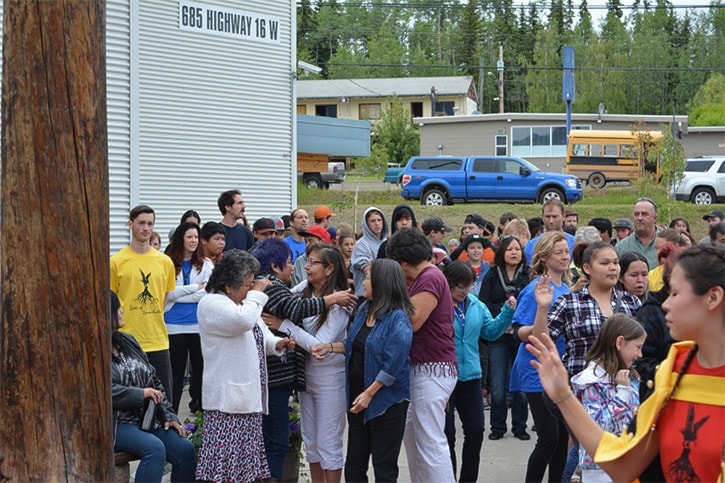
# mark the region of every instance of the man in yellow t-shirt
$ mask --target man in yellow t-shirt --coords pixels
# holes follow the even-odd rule
[[[124,316],[124,325],[120,330],[129,333],[135,337],[148,357],[167,393],[168,398],[171,394],[171,371],[169,355],[169,342],[164,319],[164,305],[167,293],[175,288],[175,266],[170,258],[150,246],[149,241],[154,229],[155,215],[153,209],[145,205],[140,205],[131,209],[128,224],[132,237],[129,245],[110,258],[111,288],[119,296]]]

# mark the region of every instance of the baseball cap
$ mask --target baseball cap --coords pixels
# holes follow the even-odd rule
[[[614,229],[621,228],[625,228],[631,230],[629,231],[633,230],[633,226],[631,222],[628,218],[620,218],[616,219],[613,227]]]
[[[577,216],[578,218],[579,214],[573,209],[570,208],[566,209],[564,215],[566,216],[564,217],[573,216]]]
[[[272,232],[276,231],[275,222],[270,218],[259,218],[254,222],[253,227],[253,231],[259,233],[265,233]]]
[[[708,220],[711,218],[716,218],[725,219],[725,213],[723,213],[723,211],[718,210],[714,210],[709,213],[703,216],[703,220]]]
[[[283,231],[287,228],[285,224],[283,219],[280,217],[271,217],[272,220],[275,226],[276,231]]]
[[[429,233],[432,231],[441,231],[447,233],[451,232],[453,229],[446,225],[443,219],[439,217],[430,217],[425,220],[422,224],[422,228],[424,233]]]
[[[336,214],[332,212],[330,208],[324,205],[319,205],[314,211],[314,219],[323,219],[332,216],[336,216]]]
[[[481,215],[475,214],[470,214],[465,217],[464,224],[466,224],[471,223],[477,225],[478,227],[483,228],[486,226],[486,221]]]
[[[330,235],[325,228],[319,225],[314,225],[310,227],[305,231],[302,231],[297,234],[304,237],[310,236],[314,236],[320,239],[329,244],[331,240]]]

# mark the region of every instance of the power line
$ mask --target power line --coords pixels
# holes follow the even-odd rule
[[[356,67],[388,67],[412,69],[447,69],[451,70],[476,69],[485,69],[496,70],[498,66],[460,65],[439,65],[417,64],[372,63],[349,63],[327,62],[325,66]],[[721,72],[725,73],[725,68],[721,67],[717,68],[711,67],[577,67],[573,71],[601,71],[605,72],[612,71],[657,72]],[[506,66],[505,70],[522,70],[545,71],[562,71],[561,67],[516,66],[515,66]]]
[[[340,3],[333,1],[324,1],[317,3],[317,6],[322,7],[326,6],[331,7],[360,7],[383,8],[402,8],[425,9],[466,9],[470,5],[459,3],[409,3],[399,2],[381,3],[370,1],[361,1],[353,2],[347,1]],[[620,6],[618,10],[625,11],[637,10],[680,9],[719,9],[725,7],[725,5],[719,4],[709,4],[683,5],[654,5]],[[554,9],[566,8],[566,6],[552,3],[543,3],[535,5],[542,9]],[[490,11],[507,9],[491,5],[475,5],[476,10],[486,10]],[[609,7],[605,5],[587,5],[587,10],[607,10]],[[518,4],[520,5],[511,5],[508,9],[513,10],[520,9],[522,6],[527,7],[528,5]],[[296,5],[299,7],[303,6],[299,0]],[[578,10],[578,7],[574,7],[573,10]]]

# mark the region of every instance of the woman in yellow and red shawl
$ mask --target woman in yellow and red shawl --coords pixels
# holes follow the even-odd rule
[[[586,450],[614,481],[633,481],[659,455],[665,481],[724,481],[725,429],[725,280],[725,250],[721,246],[691,247],[682,253],[670,277],[670,294],[662,306],[666,313],[666,321],[673,339],[684,341],[673,345],[666,359],[660,366],[655,377],[655,392],[642,405],[637,415],[637,429],[634,435],[626,431],[619,437],[605,432],[598,427],[570,391],[566,371],[551,340],[545,336],[541,340],[529,339],[532,344],[526,347],[539,359],[531,363],[537,368],[545,391],[559,407],[569,426]]]

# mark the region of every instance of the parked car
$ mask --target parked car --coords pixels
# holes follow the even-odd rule
[[[531,163],[521,158],[513,157],[479,156],[463,157],[441,156],[417,156],[410,159],[403,172],[401,195],[407,200],[418,199],[425,205],[444,205],[459,201],[530,202],[542,203],[551,198],[557,198],[566,203],[571,203],[581,200],[583,196],[580,180],[574,176],[555,173],[545,173]]]
[[[700,205],[709,205],[716,202],[725,202],[725,156],[702,156],[688,159],[680,180],[674,184],[670,193],[671,197],[681,201],[688,201]]]
[[[344,162],[332,161],[327,163],[328,172],[298,172],[298,178],[301,179],[306,186],[311,189],[329,189],[331,183],[342,183],[346,177],[346,168]]]
[[[402,174],[404,170],[404,167],[400,167],[400,165],[396,163],[389,163],[383,179],[383,182],[394,184],[400,184],[402,180]]]

